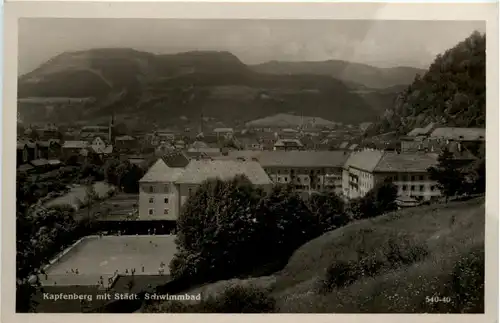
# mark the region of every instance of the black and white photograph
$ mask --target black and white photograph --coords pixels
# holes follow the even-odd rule
[[[485,314],[485,302],[486,86],[487,22],[481,20],[291,19],[221,19],[20,17],[17,27],[16,228],[16,313],[424,313]]]

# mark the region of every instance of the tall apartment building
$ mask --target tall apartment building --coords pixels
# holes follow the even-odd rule
[[[431,180],[427,171],[428,168],[437,164],[437,154],[413,153],[405,153],[387,152],[372,150],[368,150],[351,154],[344,166],[342,178],[342,189],[344,197],[348,199],[352,199],[364,196],[379,183],[389,178],[398,187],[398,196],[402,196],[414,198],[417,200],[429,200],[441,195],[435,181]]]

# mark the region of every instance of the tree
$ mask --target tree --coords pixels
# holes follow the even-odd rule
[[[121,182],[122,188],[123,186],[123,191],[127,193],[138,193],[139,191],[139,183],[140,179],[144,176],[144,172],[143,169],[136,165],[131,165],[128,170],[123,176]]]
[[[309,211],[317,218],[320,227],[322,231],[329,231],[342,226],[348,223],[351,220],[345,212],[345,202],[333,192],[323,192],[321,193],[311,195],[308,201]]]
[[[299,196],[292,186],[288,186],[276,185],[273,190],[262,199],[257,210],[257,219],[260,224],[261,232],[258,246],[264,250],[268,250],[267,256],[274,258],[278,255],[286,257],[299,246],[313,238],[318,236],[321,232],[317,220],[311,212],[303,198]],[[265,253],[261,253],[263,257],[267,255]]]
[[[373,190],[375,197],[376,208],[378,213],[381,214],[388,212],[393,211],[397,209],[396,201],[398,189],[392,182],[392,181],[387,179],[382,182],[376,185]]]
[[[379,183],[364,196],[350,201],[347,209],[350,214],[350,217],[354,219],[362,219],[371,218],[398,209],[395,201],[397,197],[397,187],[389,180],[384,180],[383,182]]]
[[[87,220],[91,221],[92,217],[91,215],[92,209],[92,208],[95,203],[99,198],[99,196],[96,191],[95,188],[94,183],[92,179],[88,179],[85,185],[85,195],[84,199],[83,204],[87,209]]]
[[[260,236],[257,230],[256,214],[255,209],[262,196],[262,192],[253,186],[246,177],[237,177],[230,181],[210,180],[203,183],[192,197],[191,196],[183,207],[177,223],[177,242],[178,252],[170,264],[171,274],[175,277],[183,277],[190,276],[194,279],[205,280],[229,278],[259,261],[254,248]]]
[[[433,167],[429,167],[428,171],[431,179],[437,181],[437,184],[442,194],[446,197],[446,201],[448,201],[449,197],[455,196],[461,189],[464,182],[464,175],[461,171],[459,167],[455,162],[453,154],[446,147],[441,153],[438,158],[438,165]]]

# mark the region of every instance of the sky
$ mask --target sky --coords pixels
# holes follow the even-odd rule
[[[22,18],[19,22],[19,74],[24,74],[31,71],[54,56],[67,51],[75,51],[96,48],[124,47],[156,53],[175,53],[196,50],[230,51],[246,64],[257,64],[272,60],[287,61],[315,61],[335,59],[364,63],[380,67],[408,66],[427,68],[437,54],[442,53],[467,37],[475,30],[485,32],[485,23],[477,21],[426,21],[348,20],[204,20],[145,19]]]

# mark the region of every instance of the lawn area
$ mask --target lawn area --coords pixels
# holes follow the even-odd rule
[[[50,201],[45,204],[47,207],[59,205],[73,205],[77,210],[79,201],[85,201],[86,195],[86,187],[81,185],[74,185],[67,194],[56,198]],[[97,182],[93,184],[96,194],[101,198],[105,198],[109,192],[113,190],[113,186],[105,182]]]
[[[132,194],[120,193],[113,196],[107,200],[102,203],[101,207],[109,210],[103,214],[100,218],[101,221],[117,221],[126,219],[132,214],[138,210],[138,194]]]
[[[288,264],[278,275],[273,290],[280,312],[327,312],[346,313],[373,312],[400,313],[429,312],[484,312],[484,230],[485,220],[484,197],[464,202],[456,202],[445,205],[434,205],[402,210],[373,219],[355,222],[343,228],[329,232],[299,248],[290,259]],[[427,302],[426,297],[450,297],[449,302]],[[325,289],[324,281],[327,276],[326,269],[330,268],[329,288]]]
[[[200,291],[204,294],[218,294],[229,286],[253,284],[267,289],[276,302],[276,311],[285,313],[484,313],[484,235],[485,218],[484,197],[471,200],[404,209],[372,219],[357,221],[339,229],[331,231],[305,244],[295,251],[285,267],[274,275],[243,280],[236,279],[206,285],[193,291]],[[434,296],[445,298],[445,301],[432,302],[428,299]],[[159,308],[169,305],[163,302]]]

